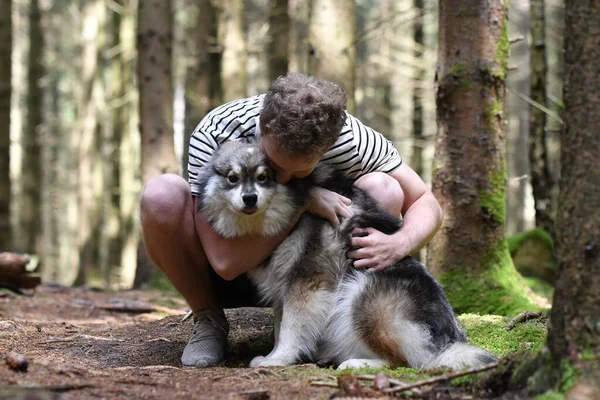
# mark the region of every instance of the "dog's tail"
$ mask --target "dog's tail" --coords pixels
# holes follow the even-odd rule
[[[344,228],[342,235],[348,236],[354,228],[364,228],[371,227],[380,231],[386,234],[392,234],[399,230],[402,226],[402,220],[399,219],[387,213],[387,212],[379,210],[375,212],[367,212],[356,215],[350,218]]]
[[[493,363],[497,361],[497,357],[488,351],[464,342],[455,342],[446,348],[424,367],[424,369],[449,368],[453,370],[459,370],[465,368],[478,368]]]

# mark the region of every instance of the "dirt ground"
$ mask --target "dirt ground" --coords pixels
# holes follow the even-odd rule
[[[192,328],[191,321],[180,322],[187,306],[181,299],[162,295],[157,291],[129,291],[113,292],[79,288],[67,288],[55,285],[43,285],[27,295],[13,295],[3,291],[0,300],[0,399],[280,399],[326,399],[342,394],[331,372],[313,365],[263,369],[248,369],[248,362],[254,356],[268,353],[272,345],[272,316],[269,309],[245,308],[227,311],[230,322],[230,354],[224,366],[204,369],[185,369],[181,367],[180,357]],[[446,384],[411,394],[412,398],[461,399],[474,398],[470,394]],[[27,360],[27,369],[21,364],[4,360],[10,353],[17,353]],[[315,381],[325,382],[333,386],[319,386]],[[370,392],[384,399],[381,392]],[[352,398],[367,398],[354,394]]]

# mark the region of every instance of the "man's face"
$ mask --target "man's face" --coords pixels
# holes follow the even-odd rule
[[[259,146],[266,156],[268,163],[275,172],[275,179],[277,183],[284,184],[295,178],[302,178],[307,176],[314,170],[319,160],[318,156],[314,161],[310,162],[303,158],[290,158],[289,156],[285,156],[278,148],[275,140],[271,137],[267,137],[261,136],[259,140]]]

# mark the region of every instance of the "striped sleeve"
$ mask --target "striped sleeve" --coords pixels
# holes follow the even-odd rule
[[[347,118],[338,140],[325,154],[322,160],[333,166],[338,170],[345,173],[349,178],[356,179],[365,174],[372,172],[390,172],[401,165],[402,160],[398,152],[392,142],[388,140],[380,133],[362,124],[358,119],[347,113]]]
[[[214,109],[203,118],[192,133],[189,143],[188,173],[192,194],[198,194],[200,190],[197,181],[199,171],[212,157],[216,150],[224,143],[228,141],[245,140],[252,139],[255,133],[257,121],[264,95],[259,95],[244,99],[232,101]]]

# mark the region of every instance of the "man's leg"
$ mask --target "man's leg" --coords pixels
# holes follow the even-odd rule
[[[176,175],[166,174],[150,180],[143,190],[141,201],[141,218],[144,240],[147,252],[151,259],[164,273],[186,300],[194,313],[208,308],[222,311],[220,305],[214,300],[210,283],[209,264],[200,241],[196,232],[194,217],[193,200],[188,183],[182,178]]]
[[[366,191],[381,207],[392,215],[400,217],[402,211],[404,200],[404,193],[399,183],[393,178],[386,173],[378,172],[373,172],[360,177],[355,183],[356,186]]]
[[[196,231],[194,219],[194,203],[188,183],[179,176],[170,174],[157,177],[148,182],[143,191],[141,201],[141,216],[143,235],[147,252],[151,259],[164,273],[186,300],[194,313],[194,327],[192,335],[183,353],[182,362],[184,366],[202,367],[216,364],[223,359],[227,343],[228,325],[220,305],[213,296],[209,270],[210,266]]]

